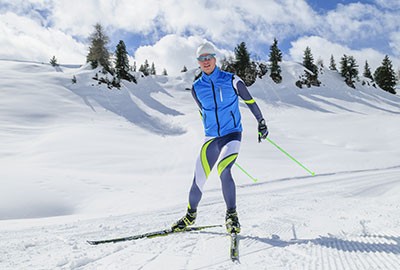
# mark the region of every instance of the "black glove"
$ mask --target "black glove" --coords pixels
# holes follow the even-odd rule
[[[261,139],[266,139],[269,133],[267,126],[264,119],[262,119],[259,121],[258,128],[258,141],[261,142]]]

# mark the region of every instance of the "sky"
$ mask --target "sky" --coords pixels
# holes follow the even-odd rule
[[[194,1],[183,0],[113,0],[0,0],[0,59],[11,59],[47,62],[55,55],[60,64],[85,64],[89,46],[88,38],[93,31],[96,23],[101,23],[110,39],[109,50],[113,52],[120,39],[126,44],[131,64],[135,61],[138,67],[147,59],[150,63],[154,61],[158,75],[165,68],[170,75],[177,75],[184,66],[190,69],[198,66],[195,57],[196,48],[204,41],[209,41],[216,46],[219,59],[233,54],[234,48],[244,40],[253,59],[258,60],[268,60],[269,49],[275,37],[283,54],[284,60],[301,62],[305,48],[309,46],[316,60],[322,60],[327,67],[332,54],[338,64],[344,54],[354,56],[359,64],[361,73],[366,60],[373,70],[380,65],[385,55],[389,56],[396,71],[400,68],[400,1],[396,0],[335,1],[303,0],[224,0],[217,1],[201,0]]]

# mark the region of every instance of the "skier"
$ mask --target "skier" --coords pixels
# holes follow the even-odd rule
[[[198,62],[202,71],[201,77],[194,82],[192,88],[192,95],[199,107],[203,122],[205,134],[205,139],[198,158],[196,164],[193,182],[189,194],[189,201],[186,215],[173,224],[171,228],[175,231],[179,231],[184,229],[188,226],[194,224],[197,214],[197,208],[202,196],[204,184],[216,162],[218,161],[217,169],[222,183],[222,190],[227,209],[225,220],[228,233],[240,233],[240,225],[236,208],[236,187],[231,173],[231,169],[238,155],[240,146],[242,128],[238,97],[241,97],[247,105],[258,122],[258,133],[259,141],[266,138],[268,134],[268,128],[261,112],[258,106],[242,80],[234,74],[220,70],[216,63],[216,52],[214,47],[211,43],[207,42],[198,47],[196,54]]]

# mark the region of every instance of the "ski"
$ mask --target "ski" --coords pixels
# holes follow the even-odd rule
[[[238,237],[236,233],[231,233],[230,235],[231,239],[230,254],[231,260],[234,262],[239,262],[239,241]]]
[[[174,231],[171,229],[167,229],[156,231],[141,234],[123,237],[117,238],[108,239],[100,240],[88,240],[87,243],[91,245],[96,245],[110,243],[115,243],[119,242],[130,241],[146,238],[152,238],[170,235],[171,234],[182,232],[187,232],[204,230],[205,229],[218,227],[222,227],[222,225],[205,225],[207,226],[186,227],[184,230],[180,231]]]

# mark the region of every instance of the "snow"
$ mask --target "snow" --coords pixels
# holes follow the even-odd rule
[[[193,70],[178,77],[157,76],[140,78],[137,85],[125,82],[121,90],[110,89],[92,79],[97,71],[87,66],[61,66],[57,68],[42,63],[2,60],[0,66],[0,236],[0,269],[391,269],[400,269],[400,139],[400,97],[360,83],[354,89],[347,87],[337,73],[324,69],[320,77],[322,86],[299,89],[294,84],[303,70],[298,63],[284,62],[282,66],[284,81],[278,86],[267,77],[256,82],[250,89],[266,118],[270,131],[270,138],[317,175],[312,176],[268,142],[257,143],[256,122],[245,104],[241,104],[244,132],[238,164],[259,181],[254,182],[235,166],[233,171],[237,186],[237,201],[242,230],[240,237],[240,265],[229,260],[229,240],[224,228],[214,228],[199,232],[177,234],[159,238],[90,247],[85,241],[131,235],[167,228],[185,213],[196,158],[203,140],[203,132],[196,105],[186,88],[191,86]],[[198,212],[197,225],[224,224],[225,207],[217,174],[213,171],[210,176]],[[78,83],[71,83],[74,75]]]

